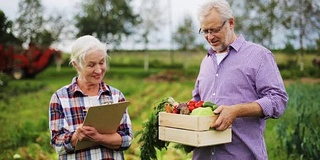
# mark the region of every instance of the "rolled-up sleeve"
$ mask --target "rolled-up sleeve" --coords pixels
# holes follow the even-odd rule
[[[129,115],[128,108],[127,108],[124,114],[120,124],[118,128],[117,132],[122,138],[122,143],[119,149],[117,150],[124,150],[128,149],[131,145],[133,138],[133,134],[131,120]],[[118,102],[121,102],[126,101],[126,100],[122,92],[118,90],[115,91],[113,91],[113,97],[115,93],[116,94],[118,98]]]
[[[268,54],[264,54],[263,61],[260,65],[256,78],[256,83],[258,96],[260,97],[256,102],[260,105],[263,111],[264,116],[265,119],[270,118],[278,118],[284,113],[288,100],[288,96],[286,92],[284,84],[280,73],[276,63],[272,54],[270,53]]]
[[[65,120],[63,110],[59,100],[56,94],[53,94],[50,101],[49,108],[49,127],[51,135],[51,140],[50,142],[51,144],[59,155],[66,154],[66,153],[74,151],[74,148],[71,143],[71,139],[73,132],[68,130],[67,122]]]
[[[121,123],[117,132],[121,135],[122,139],[122,143],[120,149],[118,150],[124,150],[128,149],[131,145],[133,138],[133,133],[131,127],[131,122],[128,112],[128,110],[127,109],[122,119]]]

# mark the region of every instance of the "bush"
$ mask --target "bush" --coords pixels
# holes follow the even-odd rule
[[[289,159],[289,157],[304,159],[320,159],[320,138],[318,133],[320,133],[320,127],[318,123],[320,112],[319,108],[320,108],[318,100],[320,99],[320,94],[319,92],[320,88],[319,84],[315,86],[298,84],[289,87],[288,92],[290,98],[287,109],[286,113],[283,117],[282,121],[276,126],[277,134],[277,138],[280,143],[278,147],[283,148],[286,152]]]
[[[285,48],[281,51],[288,54],[292,54],[290,55],[295,54],[296,54],[296,50],[293,45],[294,44],[292,44],[289,42],[288,41],[285,45]]]
[[[10,159],[13,157],[9,157],[14,153],[17,153],[17,148],[21,148],[19,152],[21,156],[25,158],[28,157],[32,157],[32,159],[39,159],[39,156],[42,157],[49,157],[52,148],[49,143],[50,141],[50,133],[48,132],[48,128],[47,117],[43,116],[37,122],[31,121],[27,121],[20,126],[12,127],[6,130],[6,134],[2,133],[0,143],[1,143],[0,150],[8,153],[2,157],[0,155],[0,159],[4,158],[5,159]],[[47,158],[40,158],[41,159],[49,159]]]

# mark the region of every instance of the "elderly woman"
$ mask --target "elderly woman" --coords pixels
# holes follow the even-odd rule
[[[51,144],[59,155],[59,159],[92,159],[96,160],[101,159],[116,160],[120,160],[124,159],[123,151],[130,147],[133,137],[130,118],[126,109],[117,132],[112,134],[100,134],[95,128],[88,126],[82,126],[83,121],[86,114],[85,110],[92,106],[99,105],[110,102],[120,102],[125,101],[125,98],[121,91],[106,84],[102,81],[106,72],[106,61],[108,56],[107,54],[106,45],[102,43],[97,39],[91,36],[87,35],[77,39],[73,45],[70,60],[70,62],[77,71],[78,75],[72,79],[72,83],[57,90],[51,97],[49,108],[49,127],[51,134]],[[90,140],[99,144],[98,146],[81,150],[75,151],[75,147],[77,142],[82,140]]]

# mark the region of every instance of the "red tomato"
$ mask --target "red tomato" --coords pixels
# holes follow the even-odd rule
[[[200,101],[195,104],[195,108],[202,107],[204,102],[205,101]]]
[[[194,108],[195,110],[195,106],[188,106],[188,108],[190,112],[191,113]]]
[[[173,112],[173,113],[178,114],[179,114],[179,111],[177,107],[175,106],[174,105]]]
[[[196,103],[198,103],[194,100],[190,100],[187,105],[190,106],[195,106]]]

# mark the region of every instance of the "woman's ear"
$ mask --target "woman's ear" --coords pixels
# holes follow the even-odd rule
[[[73,67],[78,71],[79,71],[80,67],[76,62],[72,62]]]

